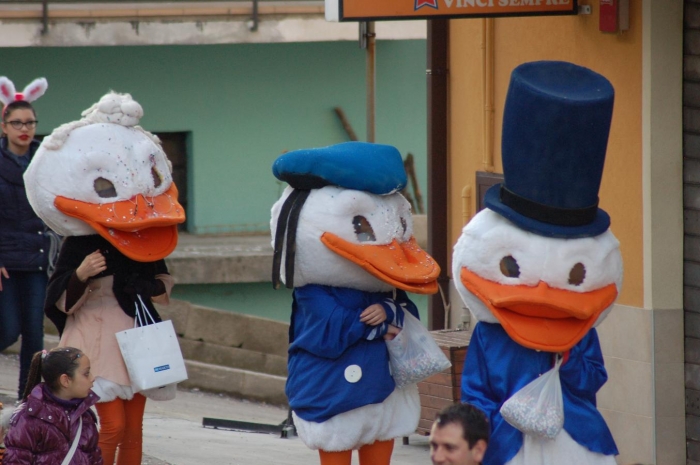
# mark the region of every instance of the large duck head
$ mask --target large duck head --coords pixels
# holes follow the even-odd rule
[[[396,287],[410,292],[426,294],[435,293],[440,269],[435,260],[419,247],[413,235],[413,223],[409,204],[399,192],[407,182],[400,153],[392,146],[357,142],[349,142],[328,147],[290,152],[279,157],[274,163],[273,172],[277,178],[290,184],[272,208],[271,229],[275,254],[273,266],[273,284],[277,287],[281,280],[289,288],[317,284],[358,289],[371,292],[391,290]]]
[[[127,94],[109,93],[83,113],[80,120],[62,125],[43,141],[24,175],[28,198],[35,212],[56,232],[65,236],[99,234],[128,257],[138,261],[148,262],[163,258],[173,251],[177,243],[177,225],[185,221],[184,210],[177,200],[178,194],[171,173],[171,166],[157,138],[137,125],[143,113],[142,107]]]
[[[622,282],[622,261],[617,240],[609,229],[610,219],[607,213],[598,207],[598,198],[613,107],[614,91],[608,80],[591,70],[565,62],[534,62],[521,65],[513,71],[504,111],[502,146],[504,182],[490,188],[485,197],[486,209],[477,214],[464,228],[453,252],[453,275],[458,291],[477,320],[501,324],[511,338],[525,347],[553,352],[569,350],[607,316],[620,290]]]

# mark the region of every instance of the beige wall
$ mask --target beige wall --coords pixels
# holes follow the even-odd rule
[[[598,395],[599,407],[612,431],[621,453],[619,463],[652,463],[660,465],[685,465],[685,419],[682,286],[683,219],[682,214],[682,0],[631,0],[630,30],[621,34],[605,34],[598,31],[598,2],[591,2],[593,14],[588,16],[494,19],[494,171],[502,172],[500,149],[501,119],[510,73],[521,62],[546,59],[567,60],[590,68],[608,77],[616,90],[616,100],[599,203],[612,217],[611,229],[620,241],[625,274],[622,292],[615,308],[599,329],[609,380]],[[475,171],[484,170],[484,119],[482,32],[486,20],[470,19],[450,21],[449,161],[450,165],[449,192],[450,241],[456,242],[464,221],[461,193],[465,185],[472,188],[470,210],[473,215],[476,206]],[[452,318],[453,326],[461,319],[458,311]],[[464,308],[459,300],[453,308]]]
[[[625,265],[625,280],[619,303],[643,307],[642,186],[642,74],[642,50],[641,3],[636,1],[631,5],[631,30],[622,34],[605,34],[598,31],[597,7],[591,16],[500,18],[495,20],[494,121],[495,166],[497,172],[502,172],[500,157],[500,138],[503,107],[511,70],[523,62],[547,59],[566,60],[588,67],[606,76],[615,88],[616,98],[605,169],[600,193],[601,205],[611,216],[613,231],[620,241]],[[483,20],[477,19],[450,20],[450,98],[449,102],[450,202],[450,240],[454,243],[459,236],[462,225],[461,191],[466,184],[474,187],[476,170],[482,170],[483,143],[482,54],[481,49]]]

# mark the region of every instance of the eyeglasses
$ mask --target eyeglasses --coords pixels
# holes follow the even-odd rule
[[[16,130],[21,130],[24,125],[28,128],[26,129],[32,129],[36,128],[38,122],[37,120],[24,122],[17,120],[11,120],[13,121],[8,121],[4,123],[9,124]]]

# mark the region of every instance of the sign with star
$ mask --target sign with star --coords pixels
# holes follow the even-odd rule
[[[577,14],[577,0],[325,0],[326,20],[331,21],[367,21],[413,19],[424,19],[476,17],[535,16],[554,15],[570,15]]]

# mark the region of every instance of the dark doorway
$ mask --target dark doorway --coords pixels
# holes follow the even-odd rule
[[[188,133],[184,132],[164,132],[155,134],[160,138],[163,149],[172,164],[172,176],[179,193],[178,200],[183,207],[188,218],[189,216],[187,201],[188,197],[187,170],[187,145]],[[177,228],[181,231],[187,231],[187,221]]]

